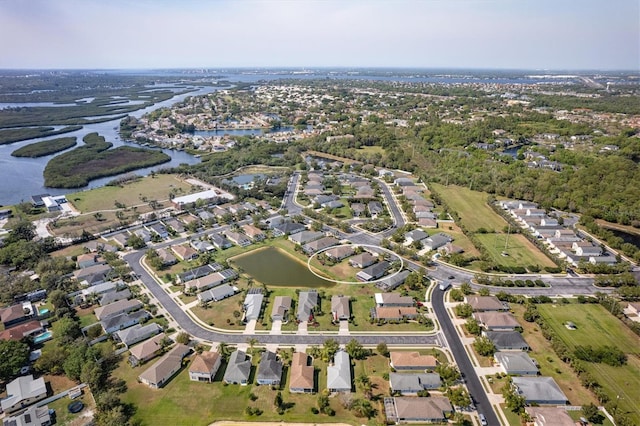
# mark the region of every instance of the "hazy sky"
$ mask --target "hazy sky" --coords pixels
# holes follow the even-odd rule
[[[427,67],[550,69],[640,69],[640,0],[294,0],[0,0],[0,68],[115,68],[332,66]]]

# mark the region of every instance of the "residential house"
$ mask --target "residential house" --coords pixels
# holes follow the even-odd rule
[[[300,352],[295,352],[293,355],[292,361],[290,369],[291,371],[289,383],[289,391],[292,393],[313,393],[315,388],[315,373],[313,365],[311,363],[311,358],[306,353]]]
[[[26,321],[34,317],[34,309],[30,301],[24,303],[16,304],[3,309],[0,312],[0,321],[3,325],[5,329]]]
[[[303,250],[306,254],[310,255],[323,250],[327,248],[331,247],[339,243],[338,239],[332,236],[328,236],[308,243],[303,246]]]
[[[389,262],[385,261],[381,261],[366,268],[360,271],[356,274],[356,278],[360,281],[365,282],[372,281],[382,277],[391,266]]]
[[[302,322],[313,321],[313,315],[318,304],[318,293],[315,291],[299,291],[299,297],[296,317],[298,321]]]
[[[431,229],[436,229],[438,226],[436,219],[428,218],[418,218],[418,225],[424,228]]]
[[[398,186],[402,187],[409,186],[415,186],[415,184],[413,180],[409,178],[396,178],[394,182],[395,185]]]
[[[232,296],[239,290],[235,287],[231,286],[227,284],[223,284],[213,288],[197,294],[197,297],[200,303],[206,303],[210,301],[216,302]]]
[[[210,241],[206,240],[191,240],[189,243],[191,247],[195,250],[200,253],[206,253],[210,252],[215,251],[216,247]]]
[[[189,368],[189,376],[191,381],[212,382],[221,364],[222,356],[217,352],[206,351],[195,356]]]
[[[418,352],[414,351],[390,351],[390,367],[396,370],[435,370],[438,364],[437,359],[431,355],[422,355]]]
[[[367,267],[371,265],[377,261],[377,257],[368,252],[363,252],[357,255],[356,255],[349,259],[349,264],[354,267],[362,269]]]
[[[451,242],[452,238],[446,234],[442,233],[437,233],[428,238],[422,240],[422,245],[424,249],[430,250],[436,250]]]
[[[176,274],[176,279],[177,283],[183,283],[203,277],[212,273],[217,272],[223,269],[223,267],[216,263],[212,263],[205,265],[186,271],[182,273]]]
[[[382,205],[379,201],[370,201],[367,205],[367,207],[371,216],[375,218],[378,215],[384,212],[384,209]]]
[[[251,288],[248,292],[243,303],[244,315],[244,321],[248,322],[250,321],[259,319],[262,307],[264,296],[259,288]]]
[[[578,242],[573,242],[572,248],[576,253],[577,256],[586,257],[594,256],[598,256],[602,255],[602,247],[593,245],[591,242],[585,241],[580,241]]]
[[[117,244],[123,247],[127,246],[130,235],[127,230],[122,232],[111,235],[111,237],[110,238],[114,240]]]
[[[141,310],[129,313],[122,313],[100,321],[101,324],[105,333],[109,334],[132,326],[151,317],[151,315],[146,310]]]
[[[519,332],[515,331],[484,331],[482,334],[491,340],[494,344],[497,350],[517,350],[528,351],[530,347]]]
[[[94,240],[86,242],[82,247],[92,253],[101,252],[116,252],[117,248],[111,245],[101,241]]]
[[[335,247],[325,251],[324,254],[329,258],[335,261],[340,261],[350,256],[354,253],[354,247],[347,245],[340,245],[342,246]]]
[[[391,372],[389,375],[390,390],[394,392],[398,392],[403,395],[412,395],[424,390],[435,389],[439,388],[442,385],[440,375],[436,373],[406,374]]]
[[[183,224],[177,219],[172,217],[164,220],[164,224],[172,229],[177,233],[181,233],[185,232],[185,229]]]
[[[209,212],[210,211],[203,210],[197,213],[197,214],[200,219],[204,222],[210,221],[211,222],[215,222],[216,216],[216,215]]]
[[[52,420],[50,410],[47,405],[41,406],[32,405],[25,411],[13,416],[6,416],[2,421],[2,426],[48,426],[52,425]]]
[[[334,356],[333,364],[327,365],[327,389],[331,392],[351,392],[352,385],[351,362],[348,353],[340,349]]]
[[[533,407],[525,407],[525,411],[533,422],[533,426],[576,426],[577,422],[570,417],[567,411],[561,407],[541,407],[535,406]]]
[[[411,231],[406,233],[404,237],[405,237],[405,241],[406,245],[410,245],[414,243],[415,242],[421,243],[421,242],[429,237],[429,234],[420,229],[415,229]]]
[[[387,321],[399,321],[412,319],[416,319],[418,315],[417,309],[414,307],[376,307],[373,313],[374,319],[382,320]]]
[[[144,325],[137,324],[129,328],[115,332],[114,337],[119,341],[124,344],[127,348],[135,344],[145,340],[162,332],[162,327],[156,323],[151,323]]]
[[[97,264],[99,265],[90,266],[83,269],[78,270],[73,273],[74,278],[83,286],[90,286],[102,283],[107,280],[108,277],[112,270],[111,266],[104,264]]]
[[[10,382],[6,386],[6,391],[7,395],[4,399],[0,400],[0,406],[5,413],[11,413],[29,406],[45,398],[47,394],[47,390],[44,378],[34,379],[33,375],[25,375],[17,378]]]
[[[244,386],[248,384],[252,365],[250,357],[245,352],[237,350],[230,355],[225,373],[223,379],[224,382],[228,384],[239,384]]]
[[[512,377],[512,385],[517,394],[524,397],[527,404],[550,405],[564,405],[568,403],[568,399],[552,377],[547,377],[542,376],[538,377]]]
[[[258,366],[256,380],[257,384],[262,385],[278,386],[281,380],[283,367],[282,363],[275,353],[270,351],[266,351],[261,354],[261,358]]]
[[[125,300],[131,298],[131,292],[128,287],[124,289],[119,291],[115,291],[109,292],[105,294],[101,297],[99,302],[100,306],[104,306],[120,300]]]
[[[265,235],[263,231],[257,227],[253,225],[249,224],[246,224],[242,226],[243,233],[244,232],[251,240],[256,241],[260,241],[264,239]]]
[[[494,353],[495,360],[506,374],[512,375],[527,376],[533,375],[534,376],[538,375],[539,369],[527,352],[499,352]]]
[[[376,285],[379,289],[386,291],[392,291],[405,282],[406,278],[410,275],[410,271],[404,270],[386,277],[377,282]]]
[[[218,233],[212,233],[208,236],[211,242],[216,248],[220,250],[224,250],[233,246],[233,244],[224,236]]]
[[[404,397],[384,398],[384,405],[388,422],[399,423],[447,423],[447,417],[454,411],[447,397],[431,396],[429,397]]]
[[[150,232],[144,228],[137,228],[139,229],[135,229],[132,233],[140,238],[140,239],[146,243],[150,242],[152,238],[152,236]]]
[[[182,362],[185,356],[189,354],[191,350],[188,346],[178,343],[154,364],[145,371],[139,376],[139,380],[143,383],[155,389],[158,389],[162,387],[179,371],[182,366]]]
[[[350,300],[349,296],[345,296],[333,295],[331,301],[331,312],[333,320],[336,321],[349,320],[351,316],[350,307]]]
[[[364,215],[366,208],[365,204],[361,203],[351,203],[350,207],[354,216],[357,217]]]
[[[497,297],[493,296],[486,296],[466,295],[465,298],[465,302],[471,306],[474,312],[500,311],[504,311],[508,310],[508,306],[504,302],[500,301]]]
[[[491,311],[487,312],[477,312],[472,315],[485,330],[498,331],[505,331],[514,330],[520,326],[518,322],[512,314],[508,312],[500,312]]]
[[[593,264],[594,265],[599,264],[603,264],[612,265],[617,263],[616,257],[612,256],[590,256],[589,259],[589,263]]]
[[[160,248],[156,250],[158,257],[161,261],[163,266],[170,266],[176,264],[178,261],[176,257],[169,250],[165,248]]]
[[[78,268],[83,269],[92,266],[105,264],[107,262],[102,257],[94,253],[86,253],[78,256],[76,262]]]
[[[186,261],[195,260],[198,256],[198,252],[193,248],[186,245],[175,245],[170,247],[175,254],[180,260]]]
[[[200,292],[220,285],[231,280],[235,279],[238,275],[236,271],[232,269],[228,269],[221,271],[217,272],[192,280],[188,281],[184,283],[185,291],[195,291]]]
[[[144,341],[143,342],[129,348],[130,354],[130,361],[134,366],[152,359],[160,353],[163,348],[162,343],[166,336],[163,334],[158,334],[151,338]]]
[[[304,231],[289,235],[288,239],[292,242],[299,245],[304,245],[324,237],[324,235],[322,232],[310,231]]]
[[[143,303],[136,299],[132,299],[130,300],[121,300],[111,303],[107,305],[96,308],[94,312],[98,320],[104,320],[113,316],[134,311],[143,308]]]
[[[274,299],[272,311],[271,316],[272,321],[288,321],[288,315],[291,308],[292,301],[291,297],[287,296],[276,296]]]
[[[116,281],[108,281],[106,282],[89,287],[81,289],[80,294],[74,298],[74,303],[78,304],[84,302],[88,302],[95,298],[102,297],[102,295],[110,293],[115,292],[119,286],[125,286],[123,281],[114,282]]]
[[[0,340],[6,340],[19,341],[26,337],[31,336],[37,335],[44,331],[44,327],[40,321],[32,320],[27,322],[22,323],[13,326],[0,332]]]
[[[226,231],[225,234],[227,238],[228,239],[235,244],[241,247],[245,247],[252,244],[252,242],[246,235],[236,232],[230,231]]]
[[[273,235],[276,236],[289,235],[293,235],[303,231],[307,228],[299,223],[286,221],[273,226]]]
[[[413,298],[409,296],[402,296],[398,293],[375,293],[374,298],[377,306],[382,307],[412,307],[415,303]]]
[[[157,222],[150,225],[147,225],[147,228],[153,233],[157,235],[162,239],[166,239],[169,237],[169,233],[165,226],[161,222]]]

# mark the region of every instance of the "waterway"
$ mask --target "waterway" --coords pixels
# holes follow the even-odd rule
[[[269,286],[282,287],[311,288],[324,288],[333,286],[335,284],[318,277],[308,270],[307,265],[293,258],[279,249],[274,247],[269,247],[255,251],[234,258],[230,261],[241,268],[256,280]]]
[[[119,136],[119,118],[101,123],[87,124],[77,131],[55,136],[33,139],[0,146],[0,205],[10,205],[29,200],[32,195],[47,193],[54,195],[60,195],[103,186],[118,176],[113,176],[92,180],[87,187],[76,189],[70,189],[48,188],[44,186],[43,170],[50,159],[60,153],[37,158],[22,158],[12,157],[11,153],[18,148],[32,143],[59,137],[65,137],[76,136],[79,146],[83,144],[82,138],[89,133],[96,132],[103,136],[116,147],[127,144]],[[141,175],[147,175],[153,170],[157,171],[163,168],[177,167],[181,164],[197,164],[200,159],[181,151],[164,149],[163,151],[171,157],[171,161],[160,165],[136,170],[132,172]],[[183,100],[188,96],[204,95],[220,89],[222,87],[193,87],[191,92],[174,96],[170,99],[130,113],[134,117],[139,118],[144,114],[163,107],[168,107]]]

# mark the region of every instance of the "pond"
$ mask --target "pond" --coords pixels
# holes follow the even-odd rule
[[[331,287],[334,283],[318,277],[309,271],[306,264],[301,262],[279,249],[274,247],[267,248],[255,251],[229,260],[237,266],[242,269],[256,280],[269,286],[287,287],[308,288]]]

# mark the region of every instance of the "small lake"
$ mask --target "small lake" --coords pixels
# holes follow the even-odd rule
[[[640,248],[640,235],[626,232],[618,229],[604,227],[618,237],[622,238],[625,242],[625,243],[629,243],[636,246],[636,247]]]
[[[307,265],[301,262],[275,247],[269,247],[267,248],[255,251],[231,259],[230,262],[242,269],[256,280],[269,286],[307,288],[313,288],[330,287],[334,285],[332,282],[319,278],[308,270]]]

